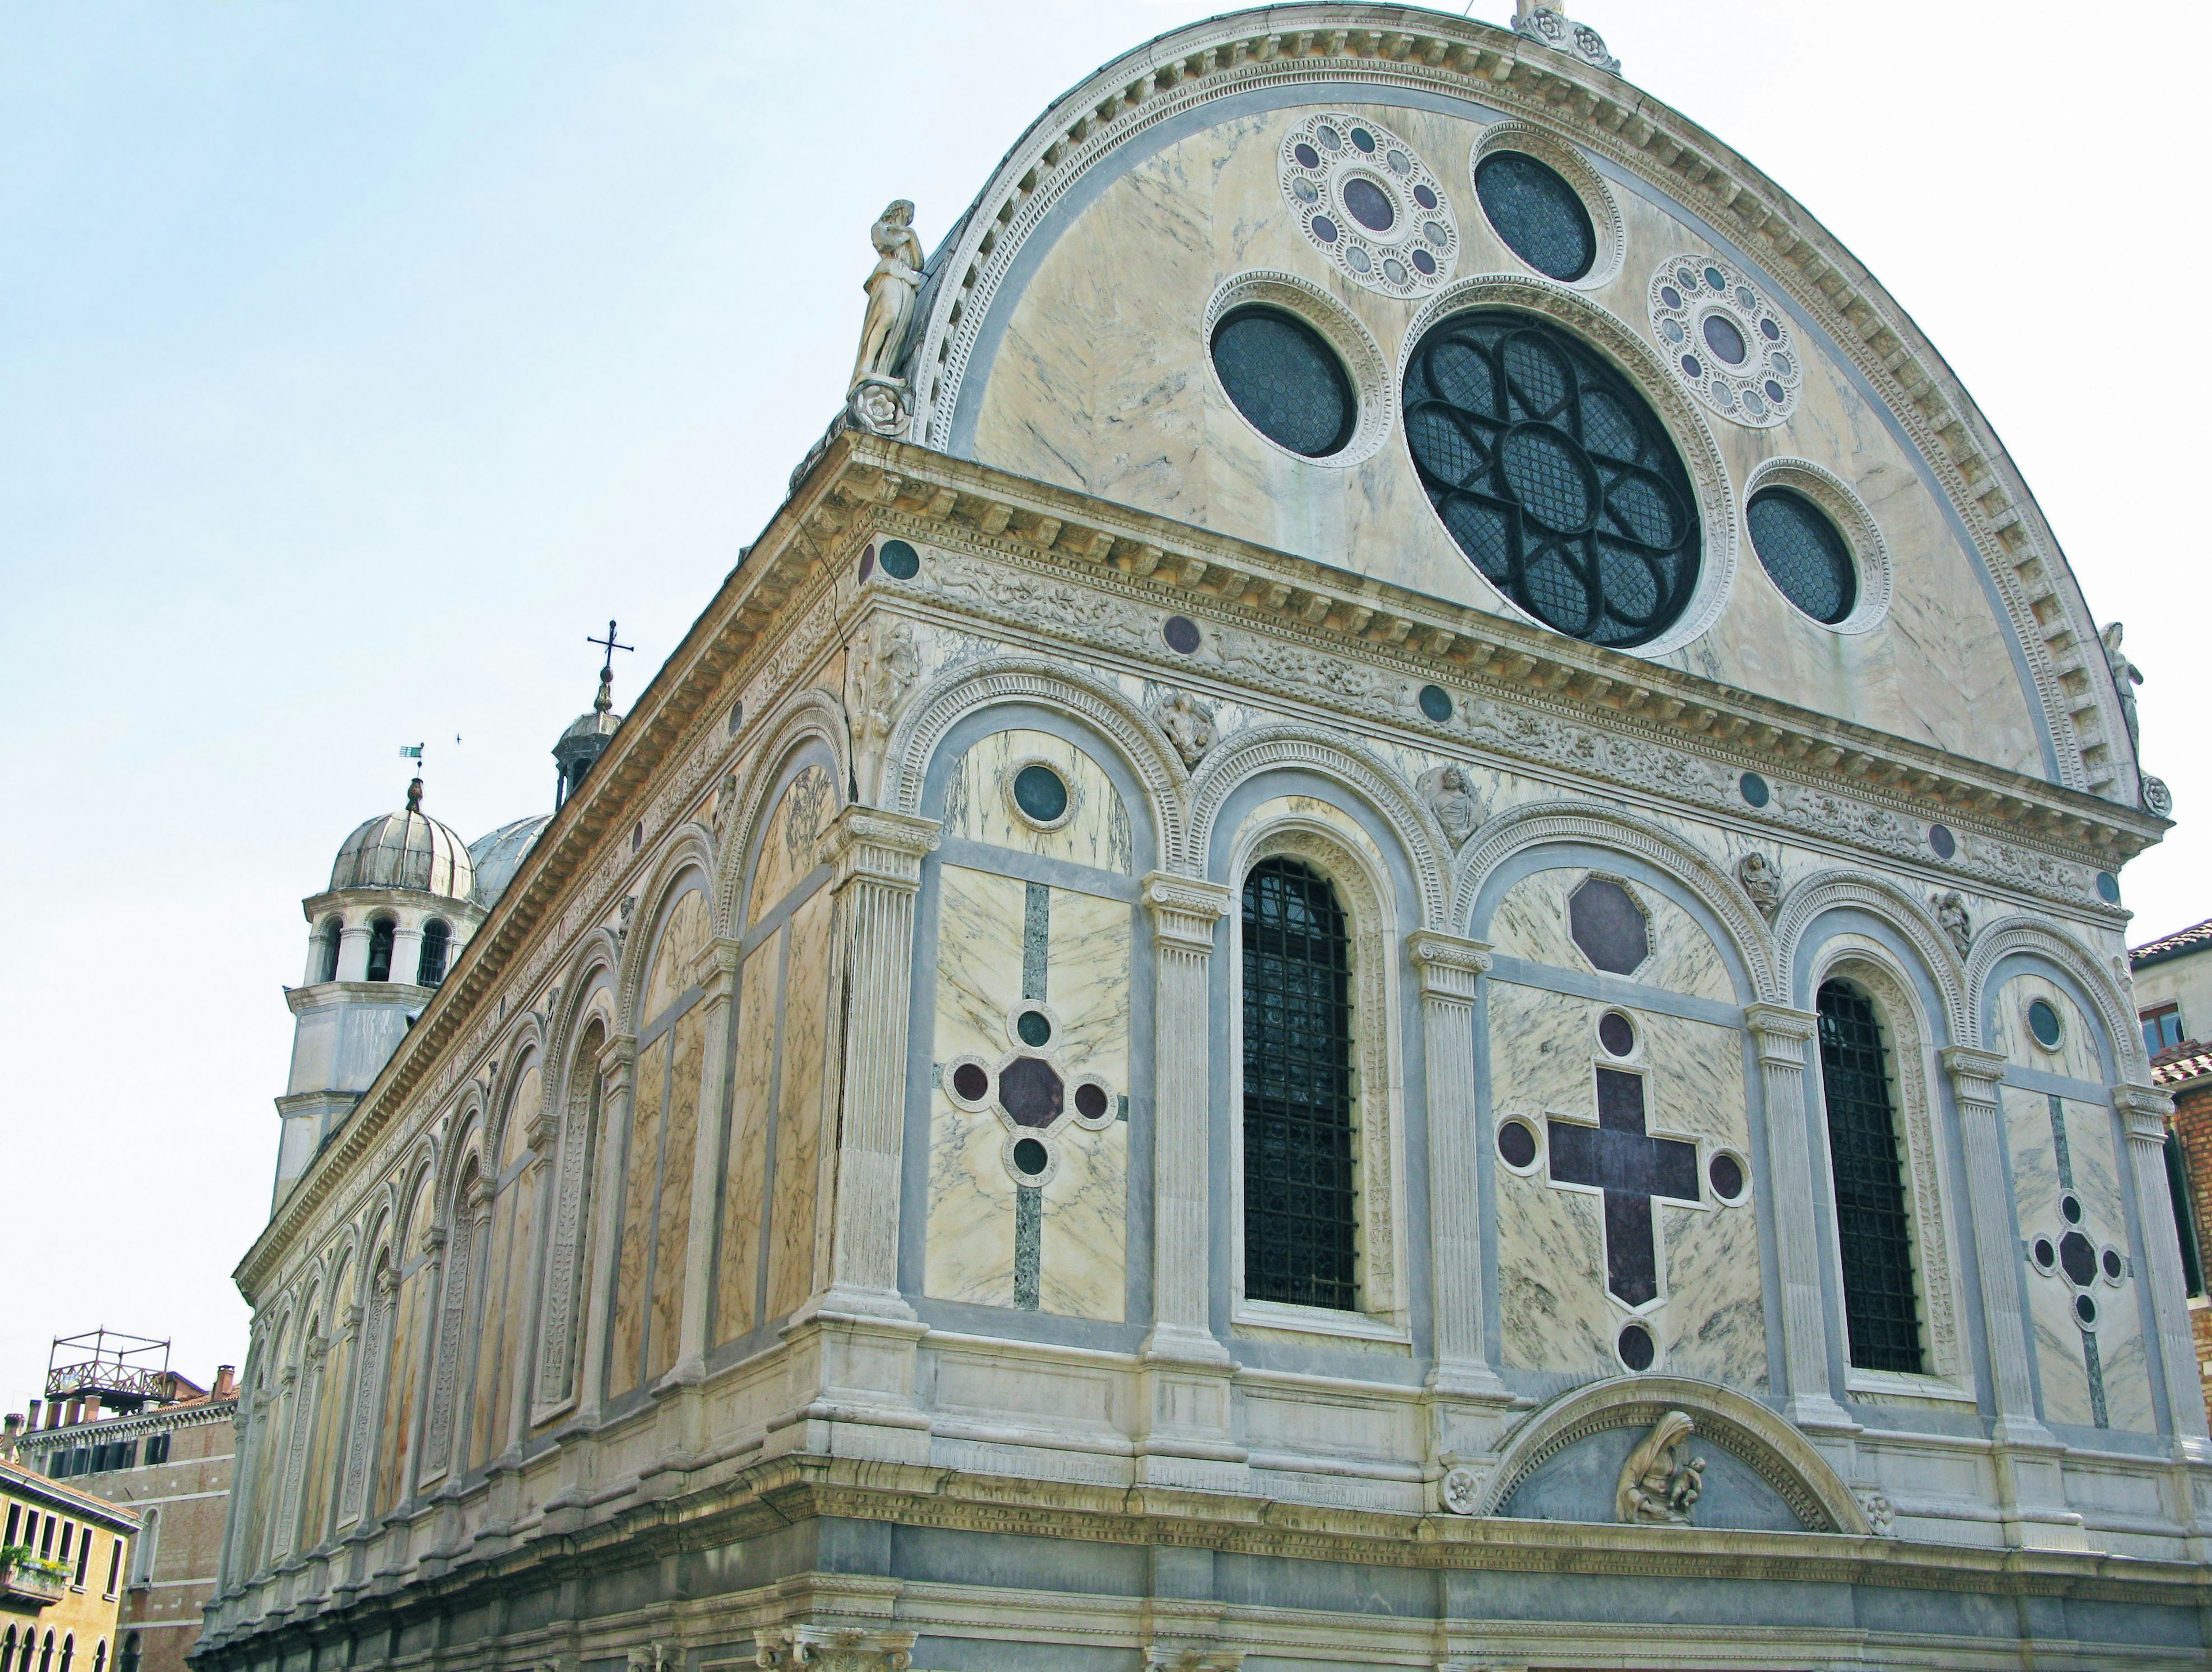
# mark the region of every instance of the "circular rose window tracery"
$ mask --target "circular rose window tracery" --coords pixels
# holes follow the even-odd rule
[[[1569,332],[1531,314],[1487,308],[1449,316],[1425,334],[1408,361],[1404,395],[1407,437],[1420,480],[1447,528],[1471,562],[1514,604],[1551,628],[1586,641],[1621,648],[1644,644],[1662,634],[1686,609],[1698,582],[1701,530],[1692,487],[1677,451],[1649,404],[1621,374]]]
[[[1742,425],[1765,429],[1782,423],[1794,412],[1802,385],[1802,362],[1789,320],[1761,286],[1735,264],[1717,257],[1681,255],[1662,264],[1650,282],[1650,318],[1655,339],[1674,375],[1713,411]]]
[[[1460,240],[1456,222],[1439,181],[1409,144],[1376,123],[1338,111],[1311,116],[1286,135],[1278,156],[1281,187],[1305,234],[1338,271],[1367,289],[1402,300],[1427,295],[1449,278],[1456,262]]]

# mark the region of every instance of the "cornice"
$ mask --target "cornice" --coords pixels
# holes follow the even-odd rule
[[[165,1408],[60,1428],[28,1431],[19,1437],[18,1444],[22,1450],[41,1452],[70,1449],[76,1444],[104,1444],[117,1438],[130,1438],[218,1421],[229,1420],[239,1401],[234,1397],[219,1400],[198,1401],[187,1405]],[[181,1463],[193,1459],[179,1459]]]
[[[1420,8],[1322,4],[1257,8],[1173,30],[1109,64],[1055,100],[1018,140],[929,264],[931,276],[908,366],[919,398],[914,433],[942,447],[972,347],[1024,241],[1087,172],[1139,133],[1211,100],[1266,84],[1346,78],[1468,97],[1571,139],[1670,195],[1758,260],[1826,333],[1898,416],[1952,502],[1992,575],[2051,727],[2062,781],[2134,807],[2141,792],[2135,762],[2092,617],[2054,538],[2017,469],[1947,363],[1863,264],[1795,199],[1717,137],[1621,79],[1504,28]]]
[[[557,814],[351,1116],[316,1157],[234,1274],[250,1298],[402,1108],[426,1090],[434,1104],[507,1024],[495,1002],[520,971],[532,989],[575,935],[596,924],[592,899],[568,897],[584,878],[594,898],[653,859],[653,844],[629,845],[634,824],[657,839],[712,788],[712,772],[743,744],[720,737],[720,704],[733,681],[786,663],[788,674],[825,650],[847,615],[872,604],[942,605],[920,583],[900,583],[878,568],[863,590],[842,560],[869,532],[879,529],[1072,585],[1236,627],[1462,693],[1455,727],[1432,725],[1417,708],[1391,708],[1387,724],[1437,745],[1544,762],[1536,743],[1466,730],[1488,699],[1501,712],[1673,749],[1729,772],[1755,769],[1818,796],[1849,798],[1899,831],[1943,821],[1960,835],[1958,861],[1861,842],[1869,852],[1984,891],[2013,891],[2118,929],[2125,915],[2097,903],[2087,879],[2156,841],[2168,824],[2113,803],[1380,581],[907,443],[847,430],[835,435],[639,698],[581,789]],[[1730,801],[1728,819],[1798,840],[1778,798],[1765,812]],[[2071,888],[2037,887],[2037,875],[2082,866]],[[1176,678],[1202,672],[1160,649],[1155,660]],[[802,611],[784,607],[800,591],[838,594]],[[1973,863],[1984,851],[2012,860],[2011,870]],[[1588,759],[1577,772],[1598,781],[1604,763]],[[1266,689],[1266,679],[1203,670]]]

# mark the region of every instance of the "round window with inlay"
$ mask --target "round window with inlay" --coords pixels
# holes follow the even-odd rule
[[[2036,1043],[2046,1051],[2055,1051],[2060,1045],[2063,1037],[2062,1019],[2057,1008],[2047,999],[2038,997],[2032,1000],[2027,1006],[2027,1015],[2029,1030]]]
[[[1011,763],[1004,781],[1007,800],[1021,821],[1040,830],[1054,830],[1064,825],[1076,812],[1078,798],[1065,773],[1056,763],[1032,757]]]
[[[1496,1140],[1500,1160],[1516,1172],[1526,1172],[1534,1167],[1540,1151],[1539,1142],[1533,1124],[1517,1117],[1503,1122],[1498,1128]]]
[[[1241,415],[1271,441],[1299,456],[1320,459],[1341,451],[1352,439],[1359,413],[1352,380],[1334,350],[1314,326],[1284,310],[1250,305],[1231,310],[1214,329],[1211,349],[1214,366],[1224,391]]]
[[[1625,1013],[1614,1010],[1602,1014],[1598,1024],[1598,1032],[1601,1044],[1608,1054],[1616,1057],[1627,1057],[1633,1053],[1636,1043],[1636,1032],[1632,1023]]]
[[[1826,514],[1807,496],[1778,486],[1756,493],[1748,503],[1747,521],[1754,550],[1770,579],[1794,606],[1817,622],[1832,626],[1850,616],[1858,601],[1857,579],[1848,543]]]
[[[1486,215],[1502,241],[1530,267],[1553,279],[1571,283],[1586,277],[1595,262],[1599,245],[1592,220],[1578,192],[1561,174],[1531,155],[1501,149],[1482,158],[1474,169],[1475,190]]]

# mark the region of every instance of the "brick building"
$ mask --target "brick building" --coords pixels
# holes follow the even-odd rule
[[[125,1672],[137,1672],[128,1656],[117,1651],[118,1601],[131,1536],[139,1526],[135,1515],[0,1457],[0,1672],[109,1672],[119,1658]],[[19,1418],[9,1418],[11,1438]]]
[[[2137,1012],[2151,1058],[2154,1082],[2173,1096],[2175,1106],[2167,1151],[2169,1177],[2181,1237],[2191,1325],[2200,1371],[2212,1402],[2212,1297],[2207,1294],[2205,1263],[2212,1250],[2212,919],[2130,950]]]
[[[12,1450],[20,1467],[55,1483],[55,1489],[113,1505],[140,1529],[118,1599],[116,1672],[184,1672],[186,1656],[199,1636],[203,1606],[214,1594],[232,1480],[236,1389],[233,1368],[225,1365],[206,1389],[173,1371],[161,1371],[137,1391],[118,1395],[90,1385],[48,1399],[42,1426],[40,1401],[31,1401],[27,1426],[9,1416]],[[70,1672],[92,1672],[82,1661]]]

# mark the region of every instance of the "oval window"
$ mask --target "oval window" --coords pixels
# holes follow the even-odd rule
[[[1856,603],[1856,578],[1846,541],[1826,514],[1808,498],[1787,488],[1770,487],[1753,496],[1747,508],[1748,527],[1754,550],[1770,578],[1793,605],[1816,621],[1832,625],[1850,616]]]
[[[1424,488],[1455,541],[1480,573],[1523,611],[1554,629],[1601,646],[1628,648],[1650,641],[1674,623],[1689,605],[1698,575],[1701,529],[1687,471],[1655,413],[1628,380],[1577,338],[1547,320],[1505,310],[1475,310],[1442,320],[1422,337],[1408,362],[1404,393],[1407,438]]]
[[[1594,226],[1580,195],[1566,179],[1542,161],[1520,152],[1500,149],[1482,159],[1474,173],[1476,192],[1487,218],[1503,241],[1529,266],[1553,279],[1571,283],[1586,277],[1595,261],[1597,245]]]
[[[1304,320],[1273,307],[1249,307],[1232,310],[1214,330],[1212,355],[1224,387],[1242,415],[1272,441],[1308,458],[1322,458],[1340,451],[1350,440],[1357,423],[1358,408],[1352,382],[1337,355],[1319,332]]]
[[[2057,1049],[2062,1037],[2061,1018],[2055,1006],[2045,999],[2039,996],[2032,1000],[2027,1008],[2027,1018],[2031,1031],[2037,1043],[2046,1050]]]

